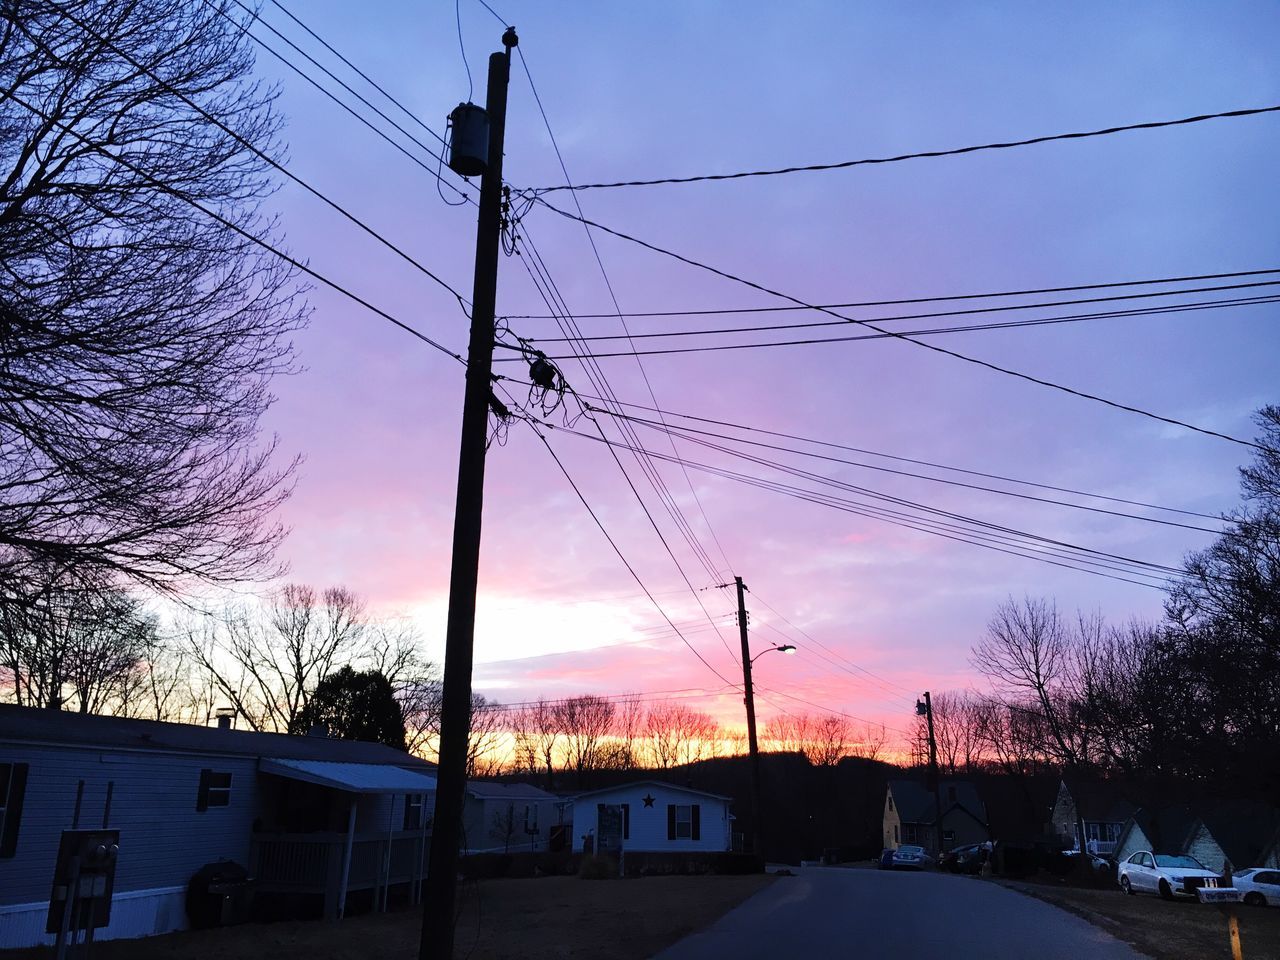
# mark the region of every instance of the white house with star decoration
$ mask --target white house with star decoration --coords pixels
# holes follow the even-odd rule
[[[729,797],[655,780],[644,780],[579,794],[572,799],[572,848],[576,853],[586,849],[598,852],[635,851],[730,851],[733,816]]]

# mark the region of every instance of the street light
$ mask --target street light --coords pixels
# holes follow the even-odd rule
[[[753,663],[761,657],[769,652],[780,652],[788,654],[794,654],[797,648],[793,645],[789,644],[782,644],[762,651],[755,656],[750,658],[750,662]]]

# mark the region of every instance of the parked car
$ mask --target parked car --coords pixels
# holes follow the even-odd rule
[[[922,847],[914,845],[902,845],[897,848],[893,855],[893,869],[923,869],[934,864],[934,860]]]
[[[1280,906],[1280,870],[1261,868],[1250,868],[1234,872],[1233,885],[1240,891],[1244,903],[1257,906]]]
[[[990,843],[980,843],[961,846],[942,853],[938,859],[938,867],[954,873],[975,874],[980,872],[982,864],[989,858],[990,848]]]
[[[1154,854],[1149,851],[1138,851],[1118,865],[1118,882],[1124,892],[1131,895],[1141,891],[1156,893],[1166,899],[1172,899],[1177,895],[1196,897],[1196,889],[1203,887],[1215,888],[1223,885],[1220,876],[1189,855],[1176,855]]]
[[[895,851],[891,848],[884,848],[880,856],[878,864],[879,869],[892,869],[894,856]]]
[[[1089,868],[1096,874],[1103,875],[1114,874],[1116,870],[1116,865],[1114,861],[1106,857],[1091,853],[1085,853],[1086,861]],[[1073,859],[1081,855],[1079,850],[1069,849],[1062,851],[1062,855]]]

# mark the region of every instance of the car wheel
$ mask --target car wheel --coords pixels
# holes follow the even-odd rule
[[[1173,891],[1168,882],[1162,879],[1159,884],[1159,894],[1162,899],[1167,900],[1173,900],[1174,896]]]
[[[1135,892],[1132,887],[1129,877],[1125,875],[1120,878],[1120,885],[1124,893],[1130,895],[1135,895]]]
[[[1255,890],[1244,895],[1243,902],[1248,905],[1255,906],[1266,906],[1266,900],[1263,895]]]

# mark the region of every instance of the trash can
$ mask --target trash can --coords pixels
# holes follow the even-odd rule
[[[219,861],[202,866],[190,879],[186,899],[186,910],[189,924],[194,930],[243,923],[249,919],[252,905],[253,881],[244,867],[232,861]]]

